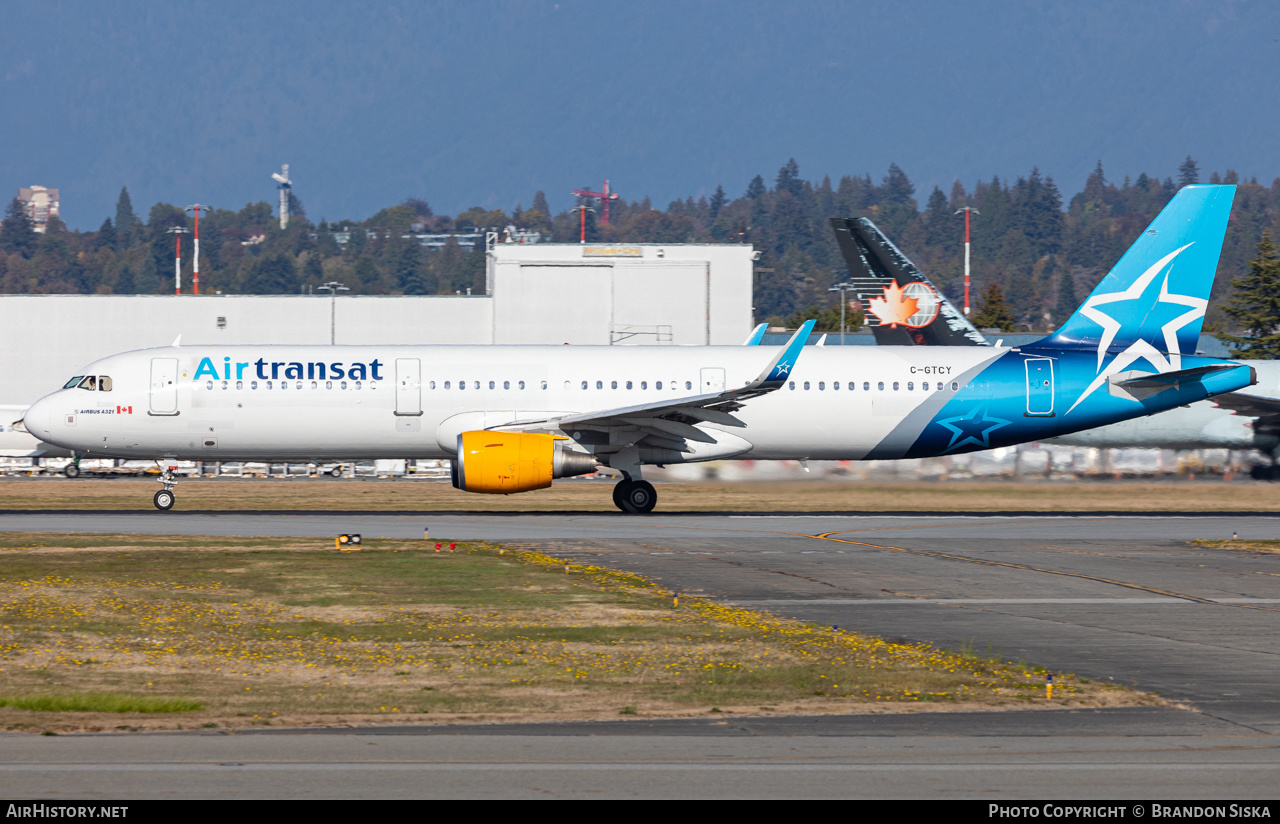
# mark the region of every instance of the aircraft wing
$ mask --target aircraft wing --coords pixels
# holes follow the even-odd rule
[[[1219,407],[1231,410],[1237,414],[1252,417],[1280,416],[1280,399],[1249,394],[1244,392],[1233,392],[1213,397],[1211,401]]]
[[[806,321],[755,379],[740,387],[719,392],[680,397],[630,406],[554,417],[541,421],[520,421],[494,428],[505,430],[606,430],[624,427],[638,427],[648,444],[681,452],[691,452],[685,441],[713,444],[717,442],[716,438],[694,425],[705,422],[732,427],[745,427],[744,423],[730,413],[742,408],[748,400],[777,390],[785,384],[816,321]]]

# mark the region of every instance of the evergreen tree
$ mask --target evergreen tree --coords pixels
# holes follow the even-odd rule
[[[745,194],[746,199],[756,200],[765,193],[766,189],[761,175],[757,175],[750,181]]]
[[[18,254],[29,259],[36,249],[38,239],[31,220],[22,202],[15,197],[6,208],[4,220],[0,225],[0,249],[10,254]]]
[[[720,211],[727,202],[727,197],[721,185],[718,185],[716,190],[709,202],[709,217],[711,221],[716,220]]]
[[[787,192],[794,197],[800,197],[804,182],[800,180],[798,164],[793,157],[779,170],[775,183],[775,192]]]
[[[1188,185],[1197,184],[1199,179],[1199,171],[1196,162],[1188,155],[1185,160],[1179,167],[1179,188]]]
[[[1232,356],[1247,359],[1280,359],[1280,262],[1269,230],[1265,230],[1257,247],[1257,257],[1249,262],[1249,273],[1232,281],[1235,293],[1221,308],[1236,321],[1244,335],[1220,334],[1219,338],[1236,346],[1230,349]]]
[[[395,262],[394,273],[397,284],[404,294],[413,295],[420,295],[429,294],[423,270],[424,268],[420,244],[414,238],[410,238],[408,242],[400,252]]]
[[[119,270],[113,290],[114,294],[136,294],[135,274],[128,264],[123,264]]]
[[[298,272],[292,256],[282,253],[267,253],[259,256],[250,267],[245,282],[245,292],[252,294],[295,294],[298,290]]]
[[[117,244],[117,236],[115,228],[111,218],[106,218],[98,231],[96,244],[97,248],[103,248],[114,249]]]
[[[535,194],[531,206],[531,210],[539,211],[548,218],[553,214],[548,204],[543,190],[538,190]]]
[[[1060,326],[1075,312],[1080,303],[1075,287],[1074,277],[1068,267],[1062,267],[1059,278],[1057,297],[1052,318],[1054,323]]]
[[[158,268],[153,256],[149,255],[144,260],[142,272],[135,280],[135,294],[157,294],[161,289],[161,281]]]
[[[115,221],[116,232],[120,249],[126,249],[139,239],[139,231],[141,227],[141,222],[134,211],[127,187],[123,187],[117,202]]]
[[[983,300],[976,313],[972,318],[972,323],[980,329],[993,328],[1003,332],[1015,332],[1017,322],[1015,317],[1005,301],[1004,295],[998,284],[992,283],[987,289],[983,296]]]

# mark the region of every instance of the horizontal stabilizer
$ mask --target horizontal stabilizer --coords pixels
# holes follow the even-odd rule
[[[1169,389],[1176,389],[1184,384],[1196,382],[1207,375],[1217,372],[1236,368],[1240,364],[1232,363],[1218,363],[1181,370],[1161,373],[1148,373],[1137,371],[1122,372],[1113,375],[1108,379],[1109,390],[1112,395],[1140,401]]]

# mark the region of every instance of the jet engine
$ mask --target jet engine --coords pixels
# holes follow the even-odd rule
[[[515,493],[550,487],[553,479],[595,472],[599,462],[593,455],[566,448],[566,438],[538,433],[467,431],[458,436],[457,458],[452,462],[452,481],[454,487],[469,492],[503,494]]]

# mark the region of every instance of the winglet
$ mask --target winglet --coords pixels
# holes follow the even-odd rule
[[[176,348],[180,348],[182,335],[181,332],[175,339],[171,345],[172,347]]]
[[[758,378],[747,385],[746,389],[774,389],[782,386],[796,364],[800,351],[807,341],[817,321],[812,319],[807,321],[797,330],[781,352],[761,374]]]
[[[768,323],[761,323],[756,327],[743,343],[744,346],[752,346],[759,345],[768,326]]]

